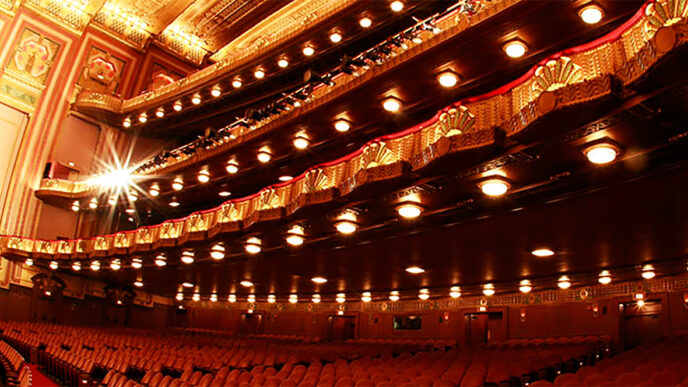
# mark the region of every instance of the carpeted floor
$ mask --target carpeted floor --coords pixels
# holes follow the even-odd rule
[[[41,372],[38,369],[37,365],[33,364],[28,364],[32,374],[32,387],[59,387],[59,385],[54,382]]]

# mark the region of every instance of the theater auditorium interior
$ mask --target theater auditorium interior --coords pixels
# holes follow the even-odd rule
[[[686,0],[0,0],[0,273],[0,386],[217,387],[688,386],[688,11]]]

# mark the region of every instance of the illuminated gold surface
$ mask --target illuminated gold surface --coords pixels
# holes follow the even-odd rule
[[[554,89],[542,86],[543,69],[537,69],[532,76],[503,94],[497,95],[462,106],[451,107],[434,119],[418,127],[417,131],[397,137],[389,136],[382,142],[372,143],[342,162],[310,171],[303,177],[277,187],[269,187],[252,196],[233,200],[216,209],[198,213],[184,219],[171,220],[147,229],[98,237],[94,239],[73,241],[81,256],[94,254],[96,250],[103,254],[114,254],[116,247],[113,241],[121,234],[138,234],[135,243],[129,245],[129,253],[150,244],[154,247],[180,245],[187,241],[208,238],[224,231],[234,231],[260,221],[280,219],[288,212],[324,200],[331,200],[329,195],[319,199],[318,194],[328,194],[335,190],[344,196],[361,186],[371,182],[400,177],[409,165],[412,170],[421,169],[436,159],[445,155],[492,144],[494,140],[494,127],[503,127],[509,136],[519,133],[535,120],[549,112],[540,110],[538,100],[544,93],[551,93],[553,100],[552,110],[597,99],[611,93],[610,74],[614,74],[624,85],[629,84],[647,72],[665,53],[656,52],[654,35],[646,33],[645,25],[647,21],[643,16],[618,38],[594,48],[574,54],[569,58],[581,75],[574,78],[568,77]],[[46,257],[53,256],[63,241],[34,241],[27,238],[0,236],[0,249],[5,253]],[[671,27],[680,31],[687,24],[685,16]],[[675,47],[686,42],[685,35],[678,35],[680,39]],[[141,233],[150,233],[144,238],[140,238]],[[475,124],[460,124],[469,120]],[[63,189],[71,192],[69,186]]]

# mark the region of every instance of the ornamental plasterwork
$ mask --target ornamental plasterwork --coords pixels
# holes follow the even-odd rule
[[[666,27],[677,23],[688,15],[688,2],[684,0],[659,0],[649,4],[646,9],[646,30],[651,31],[657,30],[661,27]]]
[[[440,136],[449,137],[465,133],[471,129],[475,123],[475,117],[465,106],[460,106],[457,108],[452,108],[440,115],[437,125],[437,131]]]
[[[494,144],[494,126],[502,127],[508,137],[519,133],[537,119],[547,114],[534,107],[532,96],[538,94],[533,89],[535,75],[498,96],[472,98],[465,106],[476,119],[469,132],[445,138],[449,145],[445,153],[427,152],[436,145],[429,142],[419,143],[418,139],[430,137],[437,131],[437,119],[416,126],[416,131],[370,144],[363,150],[361,155],[322,167],[322,173],[329,177],[328,185],[337,189],[344,196],[360,185],[367,184],[370,180],[355,178],[361,171],[378,166],[418,160],[413,169],[421,169],[439,157],[465,150]],[[584,81],[570,83],[571,77],[558,77],[567,81],[555,91],[558,99],[554,109],[595,100],[611,93],[610,74],[617,74],[625,86],[643,75],[665,55],[666,51],[655,51],[656,37],[646,35],[643,25],[648,21],[643,17],[620,33],[614,32],[617,38],[587,51],[581,51],[571,55],[569,60],[581,65],[581,70],[585,75]],[[262,221],[256,214],[266,208],[286,207],[298,204],[299,194],[308,193],[309,185],[301,181],[306,177],[300,177],[280,186],[264,190],[253,198],[241,198],[230,201],[218,209],[206,213],[209,228],[229,218],[244,221],[251,219]],[[153,236],[153,242],[180,237],[188,220],[177,220],[146,228],[153,233],[160,232],[160,237]],[[26,252],[35,252],[39,250],[30,239],[5,236],[0,236],[0,241],[8,247],[23,245]],[[76,252],[89,254],[96,250],[89,240],[78,240]],[[404,173],[403,169],[387,168],[380,180],[400,177]],[[685,44],[687,40],[678,40],[671,50]],[[625,66],[629,63],[639,63],[643,66]],[[100,236],[95,240],[105,240],[106,236]],[[628,51],[623,47],[637,47]],[[284,215],[275,214],[274,220]],[[679,23],[685,23],[685,16]],[[503,100],[510,100],[506,105]],[[591,63],[595,66],[585,66]]]
[[[321,168],[317,168],[306,173],[303,184],[303,189],[304,193],[312,193],[329,188],[329,179]]]
[[[372,168],[389,163],[392,157],[392,153],[384,142],[374,142],[366,147],[363,151],[363,153],[360,161],[360,165],[362,169]]]
[[[188,230],[192,232],[204,231],[207,230],[207,222],[205,222],[202,215],[200,214],[193,214],[189,217],[188,222]]]
[[[136,243],[139,244],[149,244],[153,243],[153,234],[150,228],[142,228],[137,231],[136,238]]]
[[[579,81],[582,80],[581,67],[576,64],[568,57],[561,57],[557,59],[548,61],[545,65],[540,66],[536,69],[534,81],[532,88],[537,92],[550,91],[550,92]]]

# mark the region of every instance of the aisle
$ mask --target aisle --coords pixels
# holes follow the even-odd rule
[[[34,364],[28,364],[29,367],[32,374],[32,387],[59,387],[59,385],[54,382],[38,370],[38,366]]]

